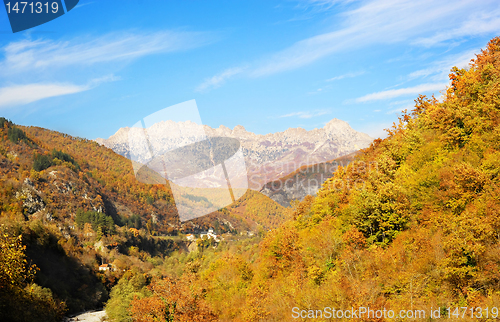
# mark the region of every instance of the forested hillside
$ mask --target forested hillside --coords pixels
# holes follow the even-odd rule
[[[142,275],[156,269],[161,272],[176,270],[163,262],[171,254],[188,253],[189,242],[184,237],[184,233],[198,233],[213,228],[217,234],[229,233],[237,241],[242,233],[257,233],[276,226],[283,222],[288,211],[270,199],[258,193],[248,194],[243,198],[246,207],[235,205],[186,223],[180,223],[169,185],[141,183],[134,175],[131,161],[92,141],[40,128],[19,126],[4,118],[0,118],[0,216],[2,249],[0,255],[0,321],[31,321],[38,315],[44,321],[57,321],[62,315],[102,307],[109,297],[109,291],[128,270]],[[112,270],[99,272],[99,264],[111,264]],[[153,172],[142,172],[141,176],[149,176],[153,181],[157,175]],[[267,214],[263,214],[254,206],[258,203]],[[198,247],[208,247],[211,243],[201,243]]]
[[[437,310],[447,317],[447,308],[464,307],[482,308],[482,321],[493,321],[500,305],[500,126],[500,38],[494,38],[472,63],[469,69],[453,69],[450,75],[451,83],[442,100],[420,96],[416,99],[415,109],[403,114],[384,140],[377,140],[346,167],[339,167],[333,177],[324,184],[317,197],[308,197],[295,208],[294,219],[267,234],[258,247],[228,249],[209,261],[193,261],[177,284],[173,284],[172,277],[153,279],[142,295],[131,302],[130,313],[137,321],[169,321],[173,315],[177,321],[208,321],[218,319],[222,321],[291,321],[294,306],[303,310],[321,310],[326,306],[344,310],[360,306],[397,311],[413,309]],[[173,285],[179,289],[164,295]],[[462,320],[471,320],[469,311]]]

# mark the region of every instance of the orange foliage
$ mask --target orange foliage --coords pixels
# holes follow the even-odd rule
[[[154,296],[140,299],[136,298],[132,301],[131,306],[132,317],[134,321],[143,322],[167,322],[171,321],[188,322],[204,322],[217,321],[217,317],[210,309],[210,308],[203,298],[203,289],[193,284],[195,278],[191,275],[184,275],[182,279],[176,280],[170,278],[166,278],[154,281],[149,287]]]

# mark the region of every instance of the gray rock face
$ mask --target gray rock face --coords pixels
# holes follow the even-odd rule
[[[306,195],[315,195],[322,185],[327,179],[332,177],[338,166],[345,166],[350,162],[351,162],[355,154],[352,154],[338,159],[301,168],[290,174],[277,180],[271,181],[264,185],[260,192],[266,195],[283,206],[289,207],[292,200],[303,200]]]
[[[240,141],[247,168],[247,174],[241,172],[242,181],[246,175],[250,189],[260,190],[267,183],[288,175],[300,167],[325,162],[369,146],[373,139],[366,134],[356,131],[350,127],[348,123],[338,119],[333,119],[322,128],[309,131],[301,128],[291,128],[286,131],[261,135],[246,131],[245,127],[238,125],[232,130],[222,125],[215,129],[205,125],[195,125],[191,122],[182,122],[164,121],[154,124],[146,130],[154,139],[149,142],[151,146],[144,146],[144,153],[148,149],[156,154],[162,154],[183,145],[201,139],[200,133],[204,133],[209,137],[226,137],[235,138]],[[113,135],[107,139],[96,139],[98,143],[105,146],[126,157],[140,161],[140,154],[132,156],[129,148],[129,138],[140,137],[142,129],[125,127],[120,129]],[[134,135],[135,131],[139,135]]]
[[[23,206],[27,214],[32,215],[36,213],[45,209],[45,204],[40,196],[40,192],[35,189],[33,184],[29,178],[26,178],[23,184],[21,191],[16,192],[16,198],[23,201]]]
[[[316,195],[317,192],[321,187],[322,182],[316,182],[312,184],[302,185],[298,182],[294,182],[293,184],[289,185],[285,185],[280,189],[274,190],[269,188],[267,184],[262,188],[260,192],[266,195],[281,205],[285,207],[290,207],[291,201],[296,200],[302,201],[307,195]]]

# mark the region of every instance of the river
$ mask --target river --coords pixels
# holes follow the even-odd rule
[[[103,321],[106,316],[106,312],[103,310],[99,311],[89,311],[70,318],[66,318],[63,322],[72,322],[76,321],[83,322],[99,322]]]

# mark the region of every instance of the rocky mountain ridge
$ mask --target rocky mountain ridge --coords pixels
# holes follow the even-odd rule
[[[143,146],[142,150],[131,152],[129,148],[130,144],[137,144],[133,140],[144,137],[144,129],[129,127],[121,128],[113,135],[107,139],[95,139],[98,143],[107,147],[119,154],[141,162],[141,155],[148,155],[148,149],[152,150],[154,154],[158,155],[193,142],[200,141],[207,137],[229,137],[238,139],[241,143],[242,151],[246,162],[249,187],[256,190],[260,190],[264,184],[289,174],[301,167],[328,161],[367,147],[374,140],[366,134],[356,131],[350,127],[347,122],[334,118],[322,128],[318,128],[308,131],[302,128],[290,128],[285,131],[263,135],[250,132],[240,125],[235,126],[232,130],[222,125],[217,128],[212,128],[206,125],[198,125],[189,121],[185,122],[162,121],[154,124],[146,129],[149,140],[149,146]]]

